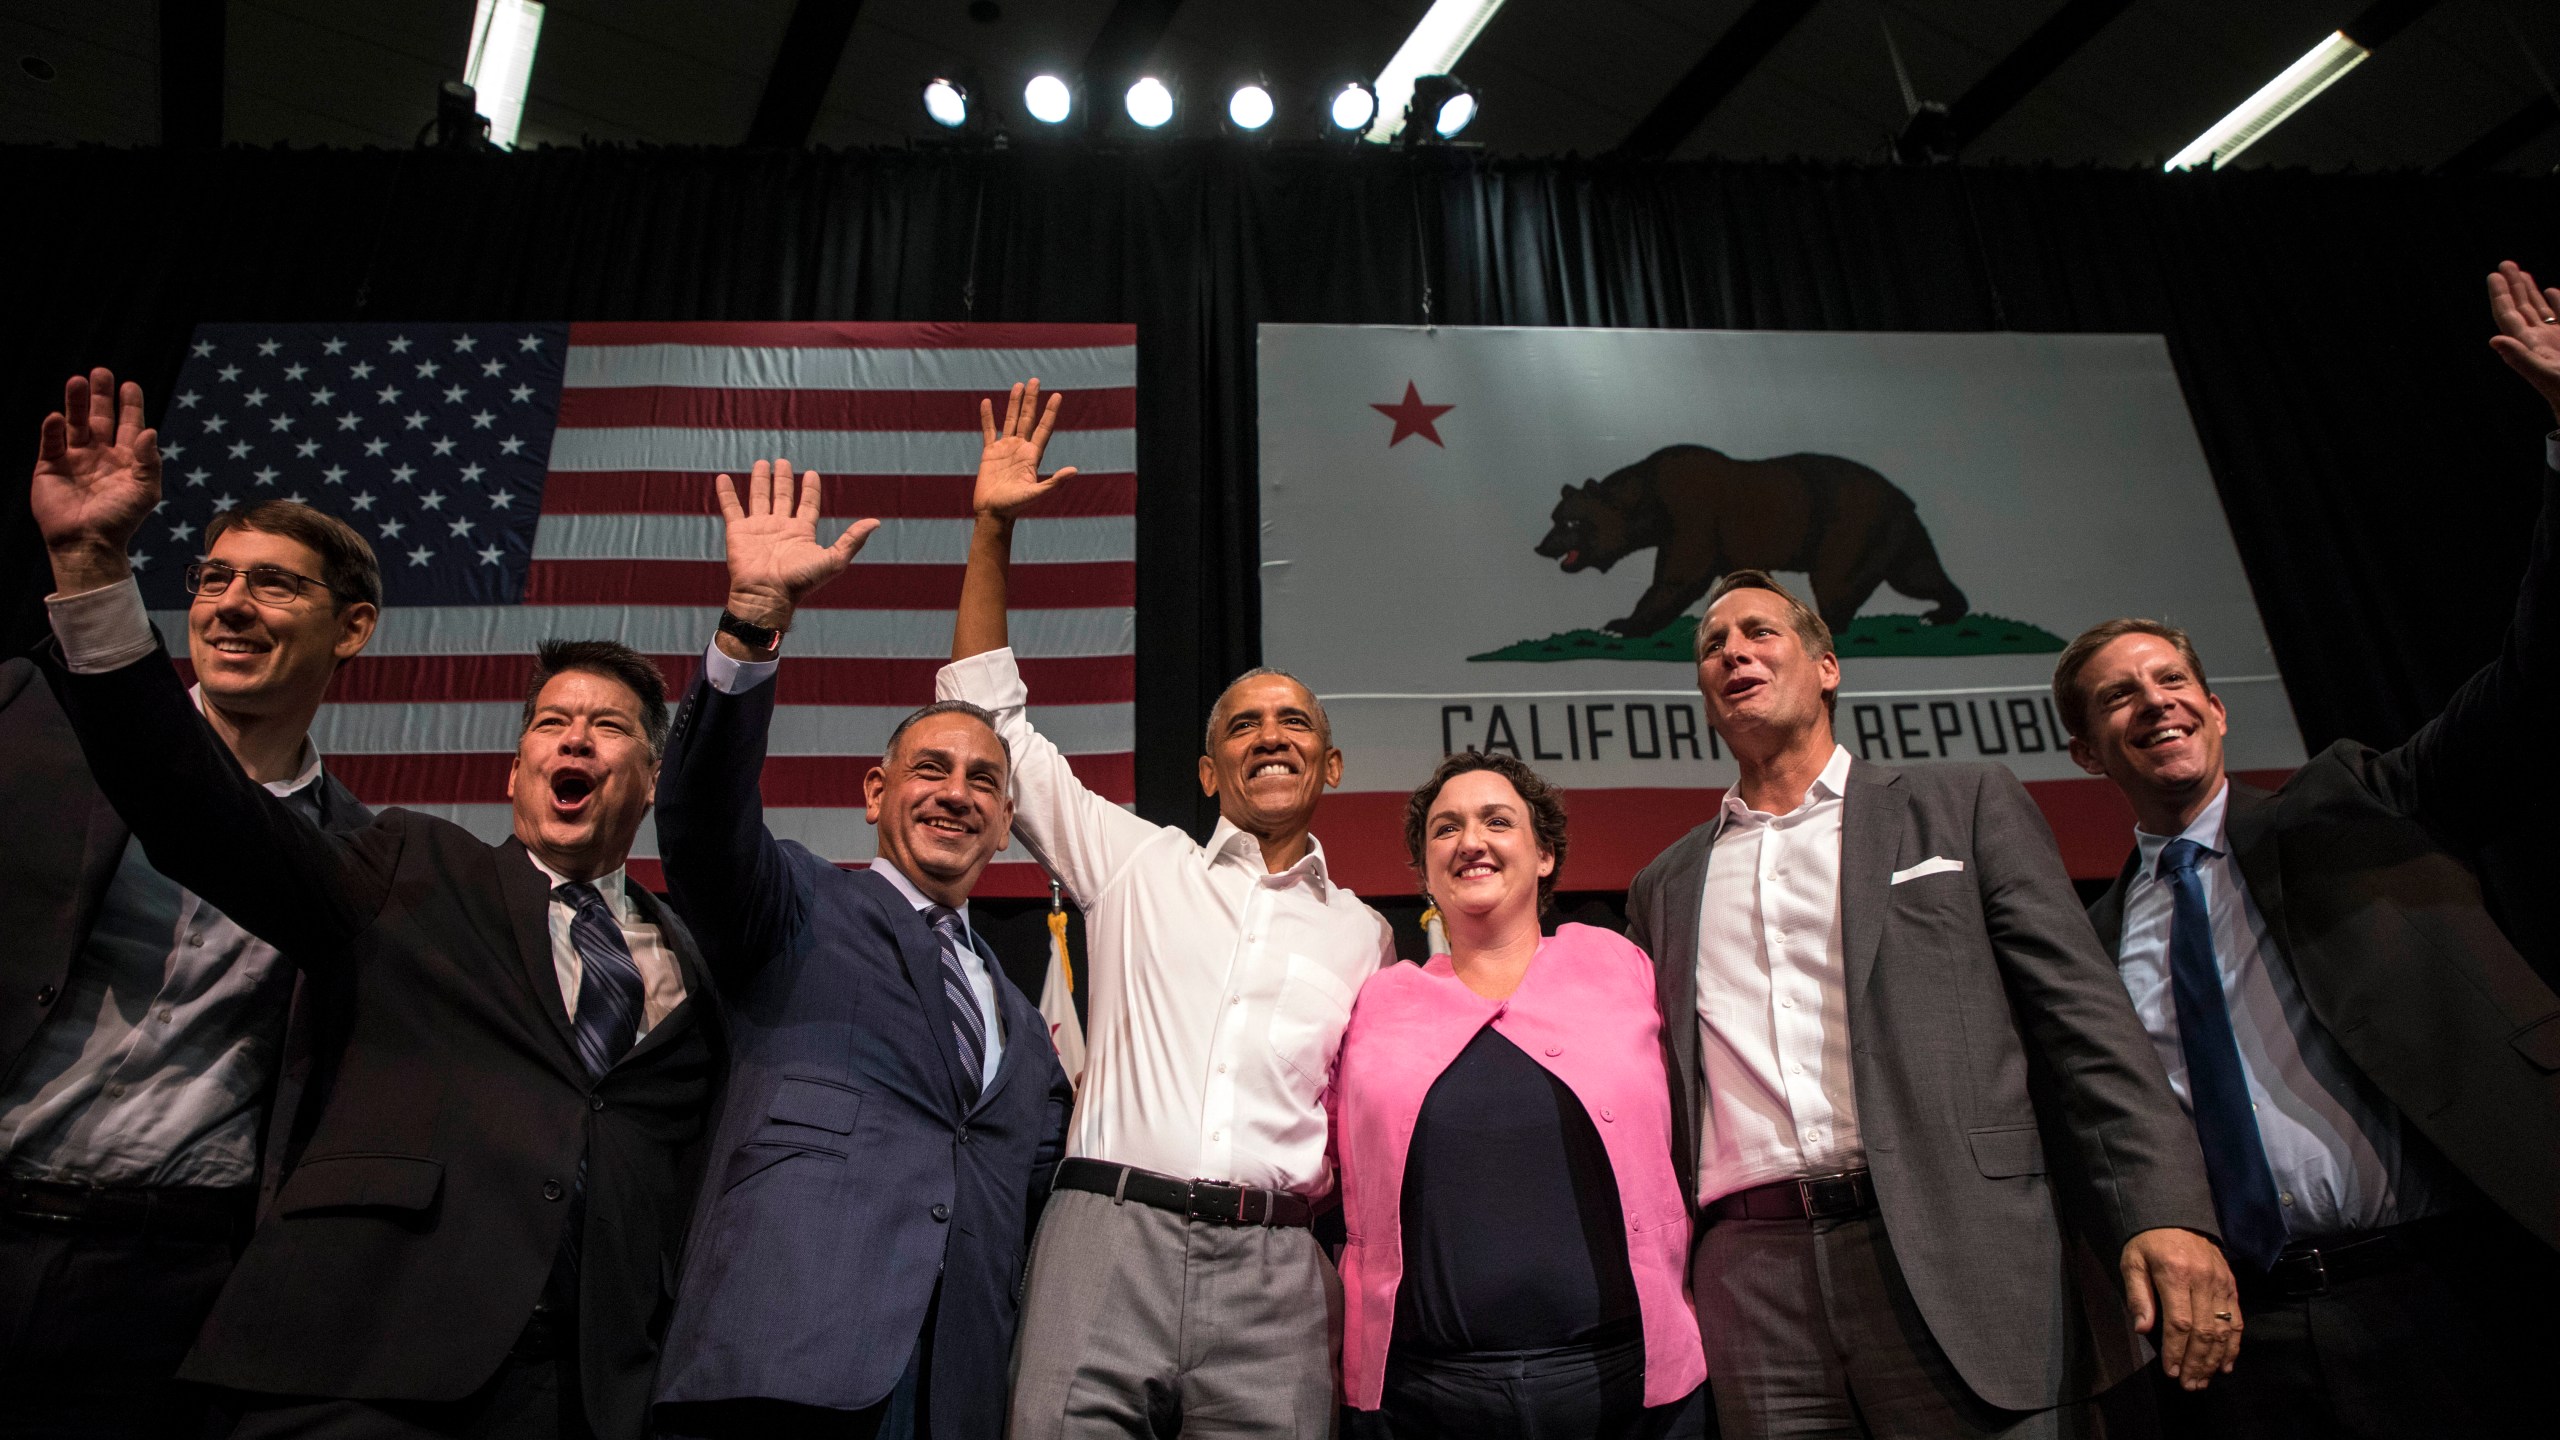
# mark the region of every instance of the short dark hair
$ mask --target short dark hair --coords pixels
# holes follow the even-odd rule
[[[2101,650],[2118,639],[2137,634],[2159,637],[2173,646],[2190,669],[2199,688],[2211,692],[2206,673],[2186,631],[2167,622],[2137,617],[2123,617],[2106,621],[2084,631],[2066,647],[2057,661],[2051,685],[2056,707],[2068,736],[2082,736],[2087,717],[2088,697],[2080,682],[2081,675]]]
[[[1408,796],[1404,828],[1410,863],[1427,890],[1425,862],[1426,831],[1431,809],[1446,784],[1458,775],[1480,770],[1498,773],[1512,785],[1528,809],[1534,838],[1556,863],[1538,882],[1539,912],[1544,913],[1549,907],[1567,855],[1567,818],[1563,791],[1520,760],[1502,752],[1459,751],[1444,758],[1428,779]]]
[[[347,523],[303,503],[275,498],[216,515],[203,534],[207,554],[220,537],[234,528],[282,537],[304,545],[320,558],[322,574],[318,577],[342,603],[359,602],[382,606],[384,587],[378,562],[368,542]]]
[[[1759,589],[1780,596],[1808,657],[1836,654],[1835,638],[1823,618],[1764,570],[1746,569],[1729,570],[1709,589],[1693,642],[1693,660],[1703,661],[1707,634],[1705,618],[1722,598],[1739,589]],[[1824,693],[1827,710],[1836,716],[1838,686]]]
[[[1307,694],[1321,740],[1329,747],[1331,743],[1329,718],[1320,699],[1306,682],[1286,670],[1265,666],[1257,666],[1235,677],[1218,695],[1204,724],[1203,754],[1214,754],[1219,717],[1228,697],[1238,686],[1255,679],[1276,677],[1290,681]]]
[[[640,699],[646,741],[653,757],[662,757],[669,728],[665,678],[653,660],[628,646],[612,640],[555,640],[542,641],[524,703],[520,733],[532,724],[543,689],[558,675],[573,671],[592,673],[623,684]]]
[[[994,735],[1005,758],[1009,776],[1012,758],[1009,743],[1004,736],[993,713],[978,705],[964,700],[948,699],[933,702],[909,714],[894,727],[883,748],[881,759],[884,764],[897,753],[900,740],[916,724],[938,716],[954,714],[965,715],[983,725]]]

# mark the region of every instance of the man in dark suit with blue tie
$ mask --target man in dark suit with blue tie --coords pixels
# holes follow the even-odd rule
[[[818,544],[819,477],[759,461],[742,497],[720,476],[731,590],[715,642],[678,718],[659,787],[660,841],[674,902],[696,928],[732,1011],[733,1067],[662,1363],[657,1421],[667,1435],[996,1437],[1001,1431],[1028,1227],[1061,1149],[1073,1094],[1036,1012],[967,920],[967,897],[987,863],[1006,844],[1012,815],[1008,754],[986,713],[956,701],[927,706],[899,723],[864,786],[880,857],[866,870],[845,871],[765,828],[758,788],[774,708],[781,639],[806,594],[843,571],[876,522],[857,522],[831,545]]]
[[[2405,743],[2384,751],[2340,740],[2270,793],[2229,781],[2223,766],[2224,711],[2185,632],[2153,620],[2109,620],[2077,638],[2058,661],[2053,689],[2075,760],[2120,788],[2137,816],[2135,853],[2090,915],[2197,1131],[2247,1326],[2247,1354],[2229,1381],[2202,1395],[2161,1392],[2168,1433],[2216,1437],[2485,1435],[2547,1432],[2535,1367],[2547,1361],[2560,1193],[2560,998],[2538,974],[2531,927],[2548,899],[2483,887],[2481,860],[2548,828],[2525,757],[2540,749],[2560,670],[2560,630],[2545,613],[2560,476],[2560,432],[2554,433],[2529,568],[2502,651]],[[2510,265],[2489,279],[2500,354],[2560,410],[2560,296]]]

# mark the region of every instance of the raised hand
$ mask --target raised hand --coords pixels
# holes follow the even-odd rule
[[[787,629],[796,606],[807,595],[845,571],[880,522],[876,519],[858,519],[831,544],[820,544],[815,535],[821,508],[821,479],[814,470],[798,476],[797,498],[791,462],[758,460],[752,468],[743,500],[729,474],[716,476],[715,487],[722,513],[729,582],[728,610],[742,619],[771,629]]]
[[[1050,492],[1060,482],[1077,473],[1075,466],[1065,467],[1044,479],[1038,475],[1039,464],[1055,422],[1062,396],[1052,393],[1044,410],[1040,403],[1040,383],[1037,378],[1012,386],[1003,425],[999,430],[990,401],[981,400],[983,447],[972,503],[978,516],[1006,521]]]
[[[2486,278],[2492,316],[2501,333],[2489,341],[2502,360],[2534,386],[2552,407],[2556,419],[2560,419],[2560,289],[2541,289],[2530,274],[2510,260]]]
[[[58,591],[68,594],[117,583],[131,574],[127,554],[132,537],[161,500],[160,461],[155,430],[142,426],[143,391],[133,382],[119,387],[111,371],[100,368],[66,382],[64,408],[43,420],[29,503],[53,563]]]

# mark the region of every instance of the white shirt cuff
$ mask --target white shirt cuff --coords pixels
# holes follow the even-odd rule
[[[991,712],[1026,707],[1028,694],[1019,673],[1014,653],[1008,646],[947,664],[941,668],[936,677],[936,700],[965,700]]]
[[[136,580],[130,580],[67,596],[50,594],[46,601],[52,628],[61,645],[68,669],[74,674],[96,674],[123,668],[155,652],[160,640],[149,619]]]
[[[713,688],[725,694],[734,695],[742,694],[770,680],[778,669],[778,659],[759,662],[740,661],[730,656],[715,643],[707,647],[704,669],[705,678]]]

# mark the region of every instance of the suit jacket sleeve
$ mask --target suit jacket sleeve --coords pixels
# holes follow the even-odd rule
[[[779,952],[798,924],[804,901],[787,856],[762,821],[760,780],[778,684],[770,679],[733,696],[697,674],[662,764],[658,793],[661,855],[672,901],[699,939],[705,960],[720,983],[735,986]]]
[[[56,663],[47,672],[101,790],[140,841],[154,867],[305,968],[324,968],[337,960],[346,944],[368,926],[385,902],[406,827],[379,823],[342,836],[311,822],[249,777],[192,704],[165,651],[156,649],[138,661],[104,673],[75,674]]]
[[[2111,1228],[2116,1246],[2143,1230],[2171,1226],[2218,1235],[2199,1148],[2117,974],[2080,908],[2047,824],[2020,782],[2004,768],[1986,766],[1976,799],[1974,855],[1991,943],[2027,1041],[2060,1081],[2058,1101],[2096,1197],[2098,1218]]]
[[[2515,608],[2497,656],[2459,687],[2443,709],[2403,744],[2374,758],[2369,782],[2388,804],[2417,820],[2456,849],[2475,850],[2516,822],[2539,822],[2531,806],[2517,806],[2516,759],[2541,748],[2540,725],[2560,688],[2560,619],[2549,612],[2555,503],[2560,501],[2560,437],[2554,437],[2543,483],[2542,499]]]

